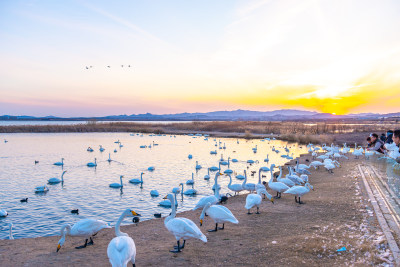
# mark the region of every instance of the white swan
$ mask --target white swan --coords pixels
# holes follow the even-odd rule
[[[274,203],[274,199],[272,197],[266,190],[267,189],[258,189],[257,192],[257,194],[248,194],[248,196],[246,198],[246,202],[245,207],[248,211],[247,215],[248,214],[251,214],[250,211],[251,208],[255,206],[257,207],[257,211],[256,214],[259,214],[259,207],[261,203],[262,199],[261,195],[263,194],[273,203]]]
[[[137,184],[143,184],[143,177],[142,177],[144,173],[142,172],[141,171],[140,179],[137,179],[137,178],[129,180],[130,183]]]
[[[44,186],[40,186],[35,188],[35,193],[43,193],[49,191],[49,189],[45,184]]]
[[[280,198],[281,197],[281,193],[289,189],[289,187],[285,184],[281,182],[273,182],[274,177],[273,176],[273,171],[272,169],[270,170],[271,176],[271,177],[268,183],[268,187],[274,191],[277,191],[276,198]]]
[[[60,166],[63,166],[65,164],[63,162],[64,158],[61,158],[61,162],[56,162],[52,165]]]
[[[181,192],[183,193],[183,187],[183,183],[180,183],[178,187],[174,187],[172,190],[172,193],[177,194]],[[179,186],[181,186],[182,188],[182,190],[180,190]]]
[[[63,171],[62,176],[61,174],[61,179],[55,178],[50,178],[48,181],[49,184],[56,184],[62,182],[62,183],[64,182],[63,179],[64,174],[68,171]]]
[[[192,173],[192,179],[186,181],[186,184],[189,185],[193,185],[194,183],[194,173]]]
[[[303,202],[301,202],[300,197],[301,197],[306,194],[310,191],[310,189],[314,190],[312,186],[308,183],[307,183],[303,186],[294,186],[291,188],[290,188],[283,193],[288,194],[296,195],[295,196],[295,202],[301,204],[303,204]],[[297,199],[298,196],[298,201]]]
[[[99,151],[102,152],[105,150],[102,146],[103,145],[99,145]]]
[[[253,183],[247,183],[247,175],[246,170],[244,170],[245,178],[242,184],[242,186],[244,190],[248,190],[250,193],[254,191],[256,191],[256,185]]]
[[[13,234],[12,231],[13,224],[11,223],[7,224],[9,225],[9,238],[10,240],[14,240]]]
[[[198,170],[202,168],[202,166],[198,164],[198,161],[196,161],[196,164],[195,169]]]
[[[93,243],[92,237],[96,234],[101,230],[107,228],[111,228],[107,223],[101,220],[91,219],[83,219],[74,224],[72,227],[68,224],[64,224],[61,228],[61,238],[58,243],[57,249],[57,253],[65,243],[66,235],[75,236],[86,237],[85,244],[76,248],[78,249],[86,247],[88,245],[92,245]],[[88,243],[89,238],[90,242]]]
[[[261,167],[259,170],[259,179],[257,184],[256,185],[256,190],[259,189],[265,189],[264,183],[266,182],[263,182],[262,184],[261,179],[261,171],[268,171],[273,170],[273,169],[275,166],[275,164],[271,164],[270,168],[266,167]]]
[[[97,160],[95,157],[94,162],[95,163],[91,162],[87,163],[87,166],[90,167],[96,167],[97,165]]]
[[[120,176],[120,183],[113,183],[109,184],[109,187],[114,188],[121,188],[123,187],[122,178],[125,176],[121,175]]]
[[[202,208],[208,203],[215,204],[220,201],[219,189],[217,186],[216,189],[214,193],[214,195],[202,197],[197,203],[195,207],[192,209],[195,210],[201,208]],[[217,181],[219,176],[224,174],[219,173],[216,173],[214,180],[216,185],[217,183],[218,185]]]
[[[291,179],[287,178],[281,178],[282,176],[282,167],[280,166],[279,165],[280,173],[277,179],[278,182],[281,182],[285,184],[289,187],[291,187],[295,185],[295,184]]]
[[[209,230],[207,231],[211,232],[215,232],[219,230],[223,230],[224,228],[224,224],[227,222],[238,224],[239,222],[232,213],[229,209],[221,205],[212,205],[209,201],[204,207],[200,216],[200,226],[202,226],[205,215],[207,212],[207,215],[213,219],[216,225],[215,224],[215,229]],[[222,228],[219,228],[218,226],[219,222],[223,224]]]
[[[207,168],[208,172],[204,177],[204,180],[209,180],[210,178],[210,170],[211,169]]]
[[[126,266],[130,260],[134,267],[135,265],[136,251],[136,247],[133,239],[127,234],[120,231],[120,225],[124,218],[130,215],[135,216],[139,215],[135,211],[128,209],[126,209],[119,218],[116,224],[115,231],[116,237],[111,240],[108,246],[107,250],[107,254],[110,262],[113,267],[119,267]]]
[[[228,185],[228,188],[236,193],[235,194],[235,195],[240,192],[244,190],[243,189],[242,184],[232,184],[232,179],[231,175],[228,175],[230,179],[230,181]]]
[[[0,211],[0,217],[4,217],[8,216],[8,212],[6,210],[2,209]]]
[[[150,195],[154,197],[158,197],[159,195],[159,194],[158,190],[151,190],[150,193]]]
[[[177,242],[177,246],[175,250],[171,250],[171,252],[178,253],[184,248],[186,240],[192,238],[199,239],[203,241],[203,242],[207,242],[207,238],[201,231],[194,223],[194,222],[186,218],[175,218],[176,214],[176,209],[173,204],[171,215],[165,218],[164,222],[165,226],[169,232],[175,236]],[[174,202],[174,197],[171,193],[164,197],[169,199],[171,203]],[[183,243],[180,247],[180,239],[183,239]]]
[[[169,199],[165,199],[165,197],[163,201],[159,202],[159,206],[166,207],[171,207],[171,203],[172,203]],[[177,201],[176,196],[178,193],[179,192],[174,192],[175,198],[174,197],[175,201],[175,206],[178,206],[178,202]],[[183,189],[183,183],[182,185],[182,191]]]
[[[183,192],[184,195],[188,195],[192,196],[197,194],[197,190],[193,188],[194,185],[192,184],[192,188],[187,190]]]
[[[112,160],[109,152],[109,157],[107,161],[109,162],[113,161]]]
[[[263,161],[268,163],[269,161],[269,154],[267,154],[267,158],[263,159],[265,160]]]
[[[317,161],[312,161],[309,166],[315,167],[313,168],[316,169],[318,168],[319,170],[319,167],[325,165],[321,162],[316,160]]]

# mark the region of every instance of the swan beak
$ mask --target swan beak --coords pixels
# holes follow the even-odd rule
[[[138,216],[138,215],[135,211],[131,210],[132,215],[134,216]]]
[[[162,199],[167,199],[167,196],[166,196]]]
[[[57,252],[60,250],[61,246],[62,245],[58,244],[57,249],[56,253]]]
[[[269,201],[273,202],[271,203],[274,204],[274,198],[270,198],[272,199]]]
[[[202,218],[200,221],[200,226],[202,226],[203,222]]]

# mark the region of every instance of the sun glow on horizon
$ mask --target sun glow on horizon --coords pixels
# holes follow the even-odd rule
[[[274,1],[256,0],[186,1],[131,1],[123,0],[116,5],[103,1],[88,0],[69,3],[32,1],[23,2],[7,1],[1,4],[0,55],[6,64],[0,65],[0,114],[45,116],[49,115],[76,116],[98,116],[114,114],[201,112],[243,109],[266,111],[283,108],[308,110],[340,115],[352,113],[373,112],[385,113],[399,112],[400,92],[400,36],[397,31],[400,27],[399,2],[395,0],[380,2],[358,0],[352,1],[342,0],[334,1],[296,0]],[[92,69],[85,69],[86,65],[94,65]],[[125,67],[131,63],[131,70]]]

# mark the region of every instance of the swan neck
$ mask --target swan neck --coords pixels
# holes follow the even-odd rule
[[[65,237],[65,235],[69,235],[71,231],[71,226],[68,224],[66,224],[62,226],[61,231],[61,236]]]
[[[230,181],[228,185],[228,187],[231,186],[232,182],[232,178],[231,175],[229,175]]]
[[[259,170],[259,178],[258,183],[261,184],[261,167]]]
[[[215,180],[215,196],[218,200],[219,198],[219,191],[218,184],[217,179],[218,181],[218,175],[216,175]]]
[[[122,179],[121,175],[120,177],[120,182],[121,188],[123,186]]]
[[[120,225],[123,220],[128,214],[129,210],[126,210],[126,211],[122,213],[122,214],[119,218],[116,224],[115,231],[116,236],[123,236],[127,235],[127,234],[120,231]]]

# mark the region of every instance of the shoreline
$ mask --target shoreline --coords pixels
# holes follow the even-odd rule
[[[375,218],[370,216],[367,208],[369,204],[363,193],[363,189],[359,179],[354,177],[355,165],[362,161],[350,160],[343,162],[343,168],[338,168],[332,176],[324,170],[311,171],[310,180],[315,189],[301,199],[307,204],[300,205],[295,203],[293,197],[283,194],[281,199],[276,199],[275,204],[263,201],[260,207],[260,215],[247,215],[244,206],[246,194],[230,198],[225,206],[230,209],[239,221],[239,225],[225,224],[225,230],[212,233],[205,231],[213,228],[214,224],[210,218],[206,218],[201,231],[209,238],[206,244],[198,240],[189,240],[182,253],[172,255],[169,251],[175,243],[175,238],[164,228],[164,218],[147,220],[136,225],[121,226],[121,230],[129,234],[135,241],[137,249],[137,258],[136,263],[140,266],[153,266],[162,264],[164,266],[186,266],[190,265],[209,266],[210,262],[214,262],[216,266],[257,265],[280,266],[284,265],[301,266],[315,266],[335,264],[343,265],[348,264],[359,265],[384,263],[373,240],[381,238]],[[79,250],[73,249],[85,240],[78,237],[67,237],[66,242],[60,252],[56,253],[57,243],[61,236],[55,236],[9,240],[0,240],[0,261],[3,266],[48,266],[66,264],[70,266],[110,266],[106,253],[108,243],[114,236],[114,228],[102,230],[94,239],[95,245]],[[198,224],[201,210],[180,212],[177,217],[185,217]],[[335,251],[345,245],[350,252],[341,254]],[[309,154],[304,154],[299,157],[301,163],[311,158]],[[294,159],[289,164],[293,165]],[[135,211],[141,213],[132,206]]]

